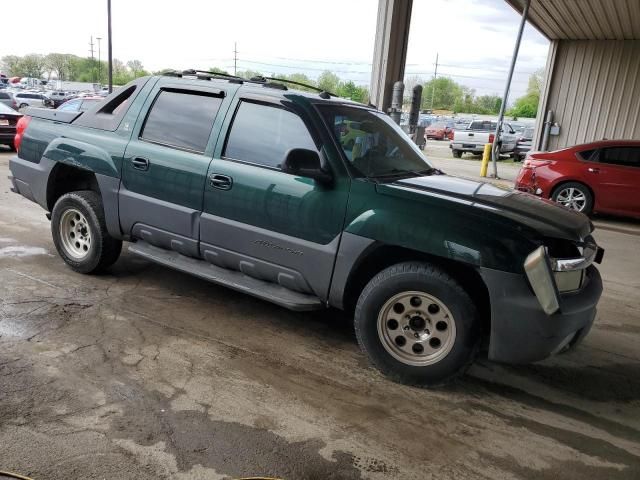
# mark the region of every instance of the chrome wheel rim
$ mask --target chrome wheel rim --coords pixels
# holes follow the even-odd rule
[[[556,201],[564,206],[577,211],[583,211],[586,205],[586,201],[587,201],[585,193],[579,189],[574,187],[567,187],[569,188],[564,188],[557,194]]]
[[[91,231],[86,217],[79,210],[70,208],[64,211],[61,216],[59,228],[60,228],[60,236],[63,249],[68,256],[76,260],[82,260],[89,254],[91,247]]]
[[[452,348],[456,337],[456,328],[454,318],[447,306],[439,299],[424,292],[416,291],[406,291],[393,296],[383,305],[378,316],[377,327],[379,337],[383,346],[388,353],[396,359],[405,364],[413,366],[424,366],[434,364],[440,361],[448,355]]]

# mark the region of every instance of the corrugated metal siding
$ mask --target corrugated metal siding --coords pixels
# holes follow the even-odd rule
[[[529,12],[529,21],[539,30],[550,39],[590,39],[607,40],[640,39],[640,0],[532,0]],[[505,0],[518,11],[522,12],[523,0]]]
[[[560,136],[550,136],[549,150],[602,139],[640,139],[640,41],[586,41],[560,40],[557,46],[553,75],[549,87],[546,108],[554,111],[554,120],[561,125]]]

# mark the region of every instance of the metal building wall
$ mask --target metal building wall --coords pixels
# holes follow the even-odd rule
[[[543,96],[543,100],[538,117],[537,138],[542,132],[544,115],[548,109],[554,110],[554,120],[560,124],[560,135],[550,137],[548,150],[552,150],[600,139],[640,139],[640,40],[557,40],[554,61],[547,67],[553,72]]]

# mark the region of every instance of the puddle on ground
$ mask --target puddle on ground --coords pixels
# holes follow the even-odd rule
[[[42,247],[20,246],[8,246],[0,248],[0,258],[13,257],[22,257],[38,255],[47,255],[48,251]]]

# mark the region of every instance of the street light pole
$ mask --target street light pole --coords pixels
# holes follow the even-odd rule
[[[108,26],[108,81],[109,93],[112,93],[113,89],[113,70],[112,47],[112,39],[111,16],[111,0],[107,0]]]
[[[98,66],[98,83],[102,86],[101,77],[101,37],[96,37],[96,38],[98,42],[98,57],[99,61]]]

